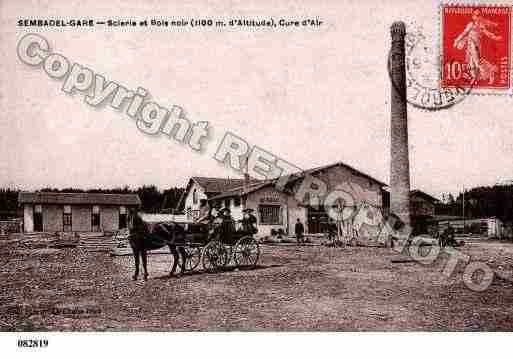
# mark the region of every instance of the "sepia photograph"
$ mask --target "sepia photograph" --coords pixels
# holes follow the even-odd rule
[[[512,3],[488,1],[324,0],[280,0],[158,1],[0,0],[0,133],[0,347],[13,358],[32,352],[54,358],[72,355],[131,356],[169,354],[191,357],[220,355],[231,358],[273,356],[309,357],[330,355],[365,356],[505,356],[513,327],[513,162]]]

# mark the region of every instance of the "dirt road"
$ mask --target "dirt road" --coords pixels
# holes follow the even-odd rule
[[[391,263],[392,259],[406,258],[390,249],[355,247],[344,248],[281,246],[262,246],[261,266],[254,270],[234,270],[210,274],[199,271],[176,278],[167,278],[172,256],[155,254],[149,257],[150,278],[147,282],[131,280],[132,257],[111,257],[104,253],[90,253],[78,248],[58,249],[24,247],[6,242],[0,246],[1,257],[0,330],[19,330],[163,330],[306,330],[310,331],[329,330],[349,331],[360,330],[417,330],[440,331],[513,330],[513,284],[497,277],[488,289],[482,292],[471,292],[462,282],[462,266],[458,266],[454,275],[448,279],[441,274],[447,259],[445,255],[430,266],[414,263]],[[493,267],[511,272],[513,244],[477,241],[468,243],[462,250],[473,258],[487,262]]]

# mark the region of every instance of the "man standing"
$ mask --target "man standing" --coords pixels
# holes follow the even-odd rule
[[[455,236],[455,232],[453,228],[449,222],[447,230],[446,245],[452,246],[456,246]]]
[[[298,245],[300,245],[304,242],[303,237],[304,231],[304,227],[302,223],[298,217],[296,224],[295,225],[295,234],[297,239]]]
[[[329,218],[328,227],[327,226],[328,234],[328,240],[334,245],[336,244],[336,240],[338,235],[338,227],[336,223],[334,222],[332,218]]]

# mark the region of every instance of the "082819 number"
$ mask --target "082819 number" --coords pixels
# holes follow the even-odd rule
[[[23,348],[44,348],[48,346],[48,340],[44,339],[19,339],[17,342],[18,347]]]

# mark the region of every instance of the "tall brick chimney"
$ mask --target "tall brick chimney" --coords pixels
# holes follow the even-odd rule
[[[409,205],[410,183],[409,167],[408,136],[406,95],[405,43],[405,24],[402,22],[394,22],[391,27],[391,41],[392,39],[390,58],[391,96],[391,142],[390,207],[391,212],[395,214],[406,224],[410,225],[410,209]]]

